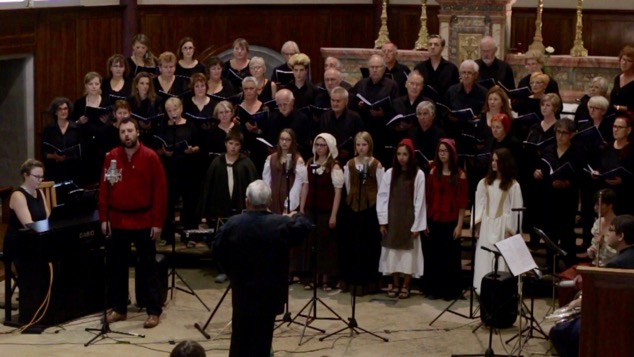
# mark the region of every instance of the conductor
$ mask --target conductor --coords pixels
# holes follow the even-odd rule
[[[244,213],[231,217],[219,230],[214,240],[213,253],[230,279],[232,291],[232,305],[233,309],[230,357],[247,356],[268,356],[271,349],[275,317],[282,312],[287,298],[288,286],[289,249],[293,245],[297,245],[314,225],[302,214],[281,215],[272,213],[267,209],[271,202],[271,189],[263,180],[256,180],[247,187],[245,200],[247,209]]]

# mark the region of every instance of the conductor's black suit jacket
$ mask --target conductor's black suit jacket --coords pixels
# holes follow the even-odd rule
[[[303,215],[297,214],[292,217],[284,216],[265,211],[249,211],[232,217],[219,229],[214,241],[213,254],[230,279],[232,292],[232,302],[234,313],[264,315],[279,314],[283,312],[288,293],[289,249],[294,245],[298,245],[313,226],[310,220]]]

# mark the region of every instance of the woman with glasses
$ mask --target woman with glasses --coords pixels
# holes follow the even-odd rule
[[[588,120],[591,116],[588,105],[589,100],[594,97],[601,97],[608,98],[608,81],[603,77],[598,76],[593,78],[588,85],[587,90],[585,95],[579,99],[579,104],[575,113],[575,123],[578,127],[581,121]]]
[[[455,142],[451,139],[441,139],[437,146],[436,154],[434,158],[434,166],[427,177],[426,186],[428,229],[422,236],[422,246],[425,258],[424,262],[425,268],[424,289],[429,299],[436,299],[453,300],[461,296],[462,289],[461,278],[461,239],[465,212],[468,202],[468,181],[465,173],[459,166]]]
[[[20,187],[11,194],[9,205],[10,211],[9,222],[6,235],[4,241],[3,252],[6,258],[14,262],[16,266],[20,264],[20,261],[15,259],[15,253],[19,230],[25,228],[27,224],[42,220],[47,219],[50,214],[50,208],[47,204],[42,191],[39,187],[44,178],[44,167],[41,162],[33,159],[28,159],[20,166],[20,174],[22,178],[22,183]]]
[[[193,74],[198,73],[204,74],[206,70],[204,65],[200,63],[195,57],[195,49],[194,40],[190,37],[185,37],[180,41],[178,49],[176,54],[179,60],[176,64],[175,75],[187,79],[189,79]]]
[[[252,76],[255,77],[259,85],[257,89],[258,99],[264,103],[272,101],[277,91],[277,85],[272,81],[266,78],[265,76],[267,69],[265,61],[262,57],[254,56],[256,57],[251,58],[249,65],[249,69]]]
[[[42,156],[49,172],[49,179],[56,182],[62,182],[71,180],[79,185],[81,176],[81,143],[82,145],[81,133],[77,124],[69,119],[72,108],[72,104],[68,98],[62,97],[58,97],[53,100],[49,107],[49,112],[55,120],[55,122],[45,127],[42,133]]]
[[[586,162],[583,152],[580,146],[571,141],[575,131],[575,123],[569,119],[561,119],[555,123],[556,145],[547,146],[541,153],[537,166],[533,173],[535,184],[532,196],[539,197],[533,211],[537,213],[534,226],[542,229],[555,243],[560,242],[562,249],[567,252],[573,252],[564,258],[566,266],[570,267],[576,263],[575,246],[575,235],[574,228],[577,211],[580,182]],[[552,251],[547,256],[547,269],[552,267]]]
[[[316,136],[313,142],[313,158],[309,159],[307,167],[315,166],[317,168],[308,170],[308,178],[309,184],[308,189],[302,192],[300,207],[300,212],[306,212],[312,219],[316,226],[304,247],[305,262],[309,260],[313,243],[317,250],[316,270],[321,278],[321,286],[324,291],[331,291],[330,278],[338,274],[339,270],[338,263],[338,244],[336,230],[338,223],[337,218],[341,200],[344,181],[343,171],[337,160],[338,152],[336,139],[331,134],[321,133]],[[311,289],[312,285],[306,284],[304,289]],[[305,270],[309,270],[310,266],[305,266]]]
[[[614,78],[613,88],[610,94],[610,105],[617,111],[634,111],[634,47],[630,46],[625,46],[619,54],[619,60],[621,73]]]
[[[287,128],[280,131],[278,142],[275,153],[268,156],[265,162],[262,178],[271,188],[272,192],[272,201],[270,206],[270,210],[275,213],[281,214],[287,212],[297,211],[299,209],[301,192],[308,189],[308,182],[306,166],[298,150],[295,132],[291,128]],[[288,169],[288,183],[286,178]]]
[[[632,118],[626,113],[618,112],[613,125],[613,133],[614,141],[604,149],[598,162],[594,165],[591,173],[593,179],[599,180],[600,184],[602,188],[612,188],[617,194],[617,199],[615,203],[615,212],[617,215],[634,213],[634,202],[631,198],[634,193],[634,155],[632,151],[631,139],[632,127]]]
[[[282,78],[283,74],[288,74],[292,72],[292,68],[290,65],[290,58],[294,55],[300,53],[299,47],[296,42],[292,41],[288,41],[283,44],[281,49],[281,53],[285,60],[285,62],[274,69],[272,74],[271,79],[275,83],[283,86],[289,83]],[[286,77],[292,77],[287,75]]]

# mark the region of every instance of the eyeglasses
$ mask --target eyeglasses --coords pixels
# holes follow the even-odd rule
[[[315,143],[314,146],[315,147],[321,148],[326,147],[327,147],[327,144],[317,143]]]
[[[284,142],[290,142],[293,140],[290,138],[280,138],[279,141]]]
[[[614,130],[615,129],[618,129],[619,130],[628,128],[628,126],[613,125]]]
[[[29,176],[35,177],[35,178],[39,180],[43,180],[44,179],[44,175],[29,174]]]
[[[450,152],[446,149],[439,149],[438,152],[440,154],[447,154]]]

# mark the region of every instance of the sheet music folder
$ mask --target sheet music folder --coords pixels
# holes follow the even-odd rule
[[[503,258],[504,258],[511,273],[515,276],[525,273],[538,268],[523,238],[519,233],[513,236],[496,243],[494,244],[500,252]]]

